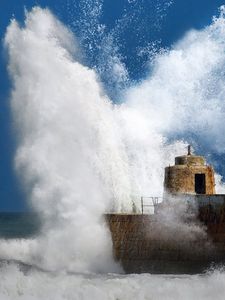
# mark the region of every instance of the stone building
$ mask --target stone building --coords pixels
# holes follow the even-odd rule
[[[179,156],[175,158],[175,165],[171,166],[165,168],[164,189],[166,193],[173,194],[203,194],[210,195],[215,194],[215,186],[214,171],[212,166],[206,164],[205,160],[202,156],[198,156],[191,154],[191,150],[189,145],[187,155]]]

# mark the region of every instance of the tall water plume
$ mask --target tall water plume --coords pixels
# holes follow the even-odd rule
[[[129,182],[127,174],[127,164],[125,151],[119,135],[119,129],[114,119],[114,113],[110,101],[104,94],[94,72],[79,63],[78,48],[72,35],[49,11],[35,8],[26,15],[25,28],[20,28],[16,21],[12,21],[6,36],[6,43],[8,47],[10,63],[9,70],[13,80],[13,88],[11,104],[16,128],[18,129],[19,143],[16,155],[16,166],[19,175],[23,178],[25,185],[29,187],[28,196],[31,200],[32,206],[44,216],[45,224],[37,255],[41,250],[43,263],[51,267],[73,267],[77,270],[95,270],[107,268],[111,253],[110,239],[102,219],[103,213],[113,207],[120,211],[122,203],[121,199],[129,202]]]

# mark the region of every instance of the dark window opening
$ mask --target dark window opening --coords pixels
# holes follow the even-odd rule
[[[205,174],[195,174],[195,192],[198,194],[204,194],[206,193],[206,189]]]

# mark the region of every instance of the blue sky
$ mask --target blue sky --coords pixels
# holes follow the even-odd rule
[[[25,194],[13,170],[13,156],[15,151],[16,141],[13,131],[13,125],[10,116],[9,102],[10,92],[10,82],[7,72],[7,54],[3,46],[3,40],[6,29],[11,19],[14,17],[22,24],[24,19],[24,8],[29,9],[36,5],[43,7],[48,7],[60,20],[71,28],[77,36],[81,46],[85,63],[91,67],[95,67],[97,72],[102,50],[97,48],[98,42],[101,38],[94,30],[94,35],[89,35],[86,31],[98,24],[105,24],[105,31],[112,34],[115,39],[118,46],[118,52],[129,73],[130,80],[136,81],[144,78],[148,67],[148,55],[138,56],[137,49],[154,44],[156,50],[162,48],[168,48],[185,34],[185,32],[193,28],[200,29],[210,24],[213,15],[218,15],[218,8],[225,2],[217,0],[174,0],[172,4],[168,5],[169,1],[157,0],[137,0],[139,1],[117,0],[114,1],[108,0],[103,1],[102,12],[96,20],[90,20],[90,10],[87,14],[86,8],[90,9],[100,1],[96,1],[88,0],[84,1],[64,0],[53,1],[47,0],[26,1],[18,0],[2,0],[0,3],[0,31],[1,39],[0,70],[1,74],[0,87],[0,195],[0,211],[17,211],[26,209],[25,198]],[[106,73],[102,72],[100,75],[105,87],[109,94],[116,94],[117,87],[107,78]],[[92,47],[91,51],[88,46],[91,42]]]

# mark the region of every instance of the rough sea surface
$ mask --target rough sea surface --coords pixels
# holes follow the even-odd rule
[[[224,299],[225,289],[225,273],[221,270],[212,270],[204,274],[188,275],[164,275],[142,274],[134,274],[128,275],[112,273],[99,274],[87,272],[83,273],[78,273],[66,270],[54,271],[39,268],[38,266],[24,263],[10,259],[0,261],[0,300],[18,300],[16,299],[36,300],[44,299],[49,300],[88,300],[92,299],[101,300],[125,300],[136,299],[140,300],[165,299],[171,300],[178,299],[183,300]],[[26,239],[31,239],[40,231],[40,221],[37,215],[28,213],[0,213],[0,225],[1,243],[13,242],[19,243]]]

